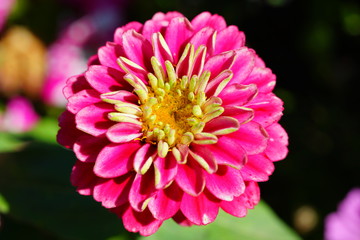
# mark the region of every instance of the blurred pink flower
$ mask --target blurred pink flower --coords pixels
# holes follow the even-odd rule
[[[150,235],[157,231],[164,220],[172,218],[181,225],[205,225],[214,221],[220,208],[236,217],[243,217],[259,202],[260,194],[257,182],[267,181],[274,169],[273,162],[283,159],[287,154],[288,136],[278,122],[283,112],[283,102],[272,93],[276,80],[275,76],[253,50],[245,47],[245,35],[235,26],[227,26],[223,17],[205,12],[195,17],[191,22],[178,12],[156,13],[146,24],[132,22],[116,30],[114,40],[99,49],[97,57],[91,59],[89,68],[85,73],[68,79],[64,92],[68,101],[67,108],[59,120],[58,142],[64,146],[74,150],[78,160],[73,169],[71,179],[80,194],[91,195],[104,206],[120,216],[126,229],[144,235]]]
[[[87,65],[82,46],[94,32],[94,29],[90,21],[86,17],[74,22],[65,29],[61,34],[58,40],[50,46],[47,55],[47,73],[42,92],[42,97],[45,103],[55,106],[64,107],[67,101],[63,95],[62,90],[66,84],[66,79],[73,75],[83,73],[86,69]]]
[[[0,117],[0,130],[6,132],[20,133],[25,132],[31,130],[35,126],[39,119],[39,117],[33,108],[31,103],[27,99],[23,97],[15,97],[10,100],[7,104],[5,111]]]
[[[328,215],[325,220],[325,240],[360,240],[360,188],[355,188],[350,191],[345,198],[339,205],[337,211]]]
[[[116,0],[106,1],[100,0],[102,1],[86,1],[85,5],[89,7],[89,13],[81,18],[68,25],[60,34],[59,38],[50,47],[48,53],[48,61],[46,81],[45,82],[42,93],[42,98],[47,104],[60,107],[64,107],[66,104],[66,100],[62,94],[62,90],[66,84],[66,79],[73,75],[80,74],[86,70],[85,49],[87,45],[98,45],[98,42],[103,42],[108,40],[109,34],[117,25],[122,15],[120,10],[117,9],[122,5],[114,5],[117,3],[119,4],[125,2]]]
[[[55,106],[62,107],[66,106],[66,100],[63,95],[62,90],[64,88],[67,78],[72,75],[82,73],[86,68],[86,62],[81,48],[75,45],[69,44],[65,42],[60,42],[52,44],[48,51],[48,66],[46,79],[43,88],[42,93],[42,97],[45,103]]]
[[[15,0],[1,0],[0,7],[0,30],[2,29],[6,21],[11,10],[13,5],[15,4]]]

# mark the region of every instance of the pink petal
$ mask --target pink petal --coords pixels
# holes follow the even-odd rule
[[[189,42],[194,45],[195,50],[201,45],[203,45],[207,47],[207,51],[211,52],[212,54],[213,48],[213,35],[215,31],[215,30],[209,27],[207,27],[202,29],[192,36]]]
[[[209,53],[209,51],[203,46],[201,46],[201,48],[196,50],[194,58],[192,71],[192,75],[196,75],[199,76],[202,74],[205,62],[206,57]]]
[[[143,25],[139,22],[134,21],[127,24],[122,27],[117,28],[115,31],[114,38],[114,42],[118,44],[120,44],[122,43],[123,33],[129,30],[135,30],[137,32],[141,32]]]
[[[85,89],[91,89],[91,87],[86,80],[86,79],[83,74],[75,76],[69,78],[66,83],[66,85],[63,90],[64,97],[67,98],[67,99],[78,92],[79,92]]]
[[[205,92],[207,96],[218,96],[219,94],[227,84],[231,78],[233,74],[232,74],[231,70],[225,70],[222,72],[214,78],[210,80],[207,86],[206,87]]]
[[[187,162],[189,151],[189,147],[187,145],[183,144],[177,144],[176,148],[179,150],[180,155],[180,159],[176,160],[181,164],[183,164]],[[175,156],[174,153],[173,156]]]
[[[166,43],[161,34],[162,33],[156,33],[152,35],[152,43],[154,51],[154,55],[158,61],[162,64],[162,65],[165,70],[165,66],[164,62],[167,60],[171,62],[175,62],[173,60],[172,54],[167,43]]]
[[[217,164],[216,160],[212,154],[211,151],[208,151],[207,147],[203,145],[195,144],[191,144],[189,154],[189,156],[192,161],[196,161],[198,163],[209,173],[213,173],[217,171]]]
[[[113,106],[109,104],[105,103],[95,103],[84,108],[79,111],[76,115],[75,119],[77,128],[82,131],[94,136],[98,136],[106,132],[114,123],[108,119],[108,113],[114,111]]]
[[[224,135],[220,137],[219,136],[218,142],[215,144],[207,145],[207,147],[208,151],[212,153],[218,164],[226,165],[239,169],[243,167],[247,159],[246,153],[241,144],[238,140],[233,138],[229,138],[228,135]]]
[[[94,90],[88,89],[87,90],[83,90],[75,94],[68,98],[68,100],[67,109],[71,112],[75,114],[85,107],[98,102],[101,102],[101,100],[98,92]]]
[[[140,34],[133,30],[129,30],[124,33],[123,36],[122,47],[123,45],[124,52],[128,59],[129,59],[145,69],[150,70],[151,70],[151,65],[149,60],[153,54],[152,47],[149,41],[146,39]]]
[[[115,213],[118,217],[122,218],[122,217],[126,211],[130,208],[131,208],[129,203],[128,202],[124,204],[117,207],[108,209],[110,212]]]
[[[141,173],[143,170],[144,166],[146,167],[145,172],[149,169],[150,165],[147,164],[149,164],[149,160],[151,165],[154,160],[157,150],[153,145],[149,143],[145,143],[136,153],[134,159],[134,170],[139,173]]]
[[[204,225],[208,224],[212,222],[216,219],[218,212],[219,208],[219,204],[218,200],[209,194],[203,193],[196,197],[186,194],[184,194],[182,199],[180,208],[185,217],[189,219],[192,222],[197,225]]]
[[[177,173],[177,166],[178,166],[177,162],[175,158],[172,154],[168,154],[166,158],[157,157],[154,162],[155,173],[156,181],[155,179],[156,188],[159,189],[165,188],[169,183],[173,181]]]
[[[173,217],[173,220],[178,224],[182,226],[187,227],[194,225],[195,224],[190,221],[190,220],[185,217],[183,213],[179,210]]]
[[[75,142],[80,135],[85,134],[81,131],[80,131],[76,128],[75,121],[75,115],[70,112],[66,110],[60,115],[59,119],[59,123],[60,129],[57,134],[56,139],[57,137],[57,142],[67,148],[72,149]]]
[[[127,173],[133,169],[133,159],[135,154],[141,145],[139,142],[131,142],[133,143],[117,144],[110,144],[104,147],[98,156],[94,168],[94,173],[100,177],[109,178],[118,177],[123,175]]]
[[[187,42],[193,31],[190,23],[186,18],[182,18],[178,17],[180,18],[174,18],[170,21],[169,25],[166,30],[165,37],[165,39],[173,55],[174,63],[177,63],[182,52]]]
[[[158,12],[155,14],[154,15],[152,18],[153,21],[169,21],[174,18],[180,17],[184,17],[180,12],[174,11],[170,11],[166,13]]]
[[[99,65],[101,64],[100,62],[97,54],[93,54],[95,55],[90,56],[87,63],[87,66],[95,65]]]
[[[171,186],[162,190],[159,190],[154,198],[149,204],[149,209],[155,218],[163,221],[172,217],[177,213],[180,207],[180,204],[183,194],[182,190],[177,186],[174,182]]]
[[[168,12],[165,14],[161,12],[159,12],[154,15],[152,19],[145,22],[142,32],[142,34],[146,39],[151,40],[152,34],[160,32],[163,36],[165,33],[166,29],[168,26],[171,20],[175,18],[182,18],[184,17],[181,13],[177,12]]]
[[[255,55],[255,67],[265,68],[266,66],[264,61],[256,54]]]
[[[93,173],[93,168],[94,164],[90,163],[85,163],[78,161],[77,161],[73,167],[70,178],[71,183],[76,187],[78,192],[83,195],[91,195],[93,191],[93,189],[97,182],[99,178]]]
[[[238,84],[243,84],[243,82],[249,75],[252,71],[254,67],[255,61],[255,55],[253,50],[247,48],[247,47],[243,47],[235,51],[236,53],[236,58],[232,66],[231,65],[231,69],[233,73],[233,77],[230,83],[231,84],[237,83]]]
[[[118,58],[118,63],[121,67],[126,73],[129,73],[134,75],[140,79],[145,83],[147,83],[148,76],[147,78],[148,71],[146,70],[141,66],[126,58],[122,57]]]
[[[216,173],[212,174],[206,174],[206,188],[216,197],[222,200],[231,201],[235,197],[241,195],[245,189],[245,185],[243,179],[239,170],[227,166],[221,165]]]
[[[238,217],[242,217],[246,216],[247,212],[247,209],[253,209],[255,205],[259,204],[260,198],[260,191],[258,186],[256,182],[247,182],[246,184],[246,188],[244,194],[240,195],[241,196],[235,198],[233,201],[222,201],[221,204],[221,208],[226,212],[234,216]]]
[[[224,136],[230,138],[238,142],[244,149],[248,155],[252,155],[256,154],[261,153],[266,149],[268,140],[268,136],[266,132],[263,127],[259,124],[253,121],[250,122],[242,125],[238,131]]]
[[[267,181],[269,176],[273,173],[274,169],[274,165],[270,159],[269,159],[265,156],[261,154],[256,154],[258,155],[252,155],[248,156],[248,161],[246,165],[241,169],[242,175],[245,181],[257,181],[255,182]]]
[[[125,175],[107,180],[102,179],[94,188],[93,193],[94,199],[99,202],[101,202],[104,207],[108,208],[112,208],[117,207],[124,204],[128,202],[128,197],[130,190],[131,184],[133,180],[134,174],[129,173]]]
[[[144,175],[138,174],[136,174],[136,176],[131,187],[129,197],[129,201],[132,208],[137,211],[142,212],[146,206],[146,204],[147,200],[154,196],[158,190],[155,189],[155,181],[154,172],[152,168],[150,168]]]
[[[105,100],[103,101],[110,100],[119,101],[124,102],[137,104],[139,99],[138,98],[136,95],[131,92],[124,90],[120,90],[118,91],[112,92],[101,95],[101,99]]]
[[[198,196],[203,190],[205,186],[205,179],[204,174],[202,169],[196,162],[192,161],[188,161],[187,164],[179,164],[178,167],[178,171],[175,179],[180,188],[187,193],[194,196]]]
[[[210,27],[218,31],[223,30],[225,27],[226,29],[226,23],[223,17],[216,14],[214,15],[212,15],[208,12],[203,12],[195,17],[191,22],[191,23],[195,30],[199,30],[202,28],[206,27]]]
[[[231,50],[234,50],[243,47],[245,44],[245,36],[243,32],[240,32],[236,26],[230,26],[226,28],[217,33],[216,41],[216,45],[214,53],[214,55]]]
[[[260,94],[252,101],[245,106],[248,107],[254,110],[255,114],[253,121],[260,123],[262,126],[266,127],[276,122],[281,118],[283,109],[283,104],[282,100],[277,97],[272,93],[269,93],[265,94]]]
[[[102,149],[104,147],[109,143],[105,136],[100,136],[94,137],[90,135],[86,134],[82,134],[76,141],[73,146],[73,150],[78,160],[82,161],[83,162],[95,162],[96,159],[99,153]]]
[[[257,92],[257,86],[254,84],[246,85],[234,84],[230,85],[232,86],[227,86],[219,95],[223,102],[223,105],[227,105],[242,106],[246,104],[250,101],[256,96]]]
[[[260,92],[262,92],[267,93],[272,91],[275,85],[276,81],[276,77],[269,68],[255,67],[254,67],[251,73],[242,83],[243,84],[256,84]]]
[[[100,47],[98,51],[98,55],[100,63],[105,66],[108,67],[115,68],[113,69],[121,70],[121,69],[117,63],[117,59],[118,57],[123,55],[123,51],[120,46],[120,45],[112,43],[107,43],[106,46]]]
[[[281,160],[285,158],[288,152],[288,147],[287,149],[288,143],[288,137],[286,131],[280,126],[281,125],[276,123],[266,128],[266,130],[269,135],[269,140],[267,150],[266,148],[265,153],[272,161],[276,161]]]
[[[254,116],[254,112],[252,109],[243,107],[233,106],[231,106],[227,105],[229,106],[224,106],[224,111],[223,115],[225,116],[229,116],[236,119],[240,125],[244,124],[252,120]]]
[[[216,78],[220,73],[227,69],[230,69],[234,62],[235,61],[236,53],[235,51],[228,51],[230,52],[225,52],[218,55],[213,56],[207,60],[204,67],[204,71],[210,71],[211,74],[209,84],[211,83],[212,79]]]
[[[142,127],[136,124],[124,122],[125,123],[118,123],[109,128],[106,134],[106,135],[111,142],[118,143],[123,143],[128,142],[143,135],[141,131]]]
[[[138,232],[142,235],[144,236],[148,236],[153,234],[158,230],[161,225],[163,221],[158,220],[154,218],[149,210],[147,209],[142,212],[138,212],[129,207],[124,213],[122,217],[123,222],[125,229],[126,229],[131,232]]]
[[[185,76],[186,74],[190,79],[192,75],[193,65],[193,59],[194,49],[190,47],[186,53],[184,50],[183,54],[185,53],[187,54],[185,55],[180,56],[180,58],[177,64],[176,68],[176,72],[177,76]]]
[[[90,85],[99,92],[102,93],[106,93],[111,92],[122,89],[123,90],[127,89],[131,89],[128,83],[123,80],[124,74],[124,73],[118,71],[118,70],[108,67],[98,65],[94,65],[89,68],[87,72],[85,72],[85,76]]]
[[[204,132],[212,133],[216,135],[221,135],[222,132],[227,131],[235,131],[240,127],[239,122],[235,119],[231,117],[224,116],[220,116],[210,121],[205,125]]]
[[[162,30],[166,27],[163,25],[158,23],[158,22],[151,20],[149,20],[145,22],[142,32],[142,34],[147,40],[151,41],[151,39],[154,33],[158,33],[158,32],[162,34],[163,32]]]

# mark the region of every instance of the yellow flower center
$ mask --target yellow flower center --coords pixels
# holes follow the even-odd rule
[[[180,91],[177,92],[173,91],[169,91],[161,98],[157,98],[158,102],[151,107],[152,113],[152,117],[150,121],[144,120],[145,124],[143,126],[143,132],[153,131],[157,129],[170,133],[171,128],[175,131],[175,139],[179,139],[184,133],[190,131],[191,127],[188,122],[187,118],[195,117],[192,113],[192,103],[184,96],[184,92]],[[149,95],[156,97],[155,93],[151,92],[152,89],[149,89]]]
[[[134,87],[134,91],[139,98],[139,105],[132,104],[110,99],[111,93],[101,95],[104,101],[115,105],[116,112],[112,112],[108,115],[110,120],[120,122],[127,122],[140,125],[142,128],[143,135],[140,140],[157,145],[158,153],[160,157],[166,157],[168,151],[172,150],[176,156],[180,153],[177,148],[183,145],[189,145],[193,142],[199,144],[214,144],[218,140],[217,136],[211,133],[203,132],[206,123],[215,118],[220,116],[225,110],[221,107],[222,101],[217,95],[232,77],[232,74],[226,75],[216,87],[214,96],[206,97],[205,93],[207,89],[210,76],[210,71],[201,71],[202,67],[198,69],[199,76],[193,73],[194,62],[205,59],[206,47],[200,46],[195,53],[193,45],[188,44],[185,49],[175,69],[173,65],[169,60],[165,61],[164,66],[158,61],[156,57],[151,57],[151,64],[153,69],[153,73],[148,73],[148,84],[147,85],[140,79],[128,71],[128,65],[136,69],[141,67],[121,56],[118,61],[120,66],[128,73],[124,78],[130,85]],[[180,72],[187,72],[183,76],[179,76]],[[203,60],[200,64],[204,64]]]
[[[148,87],[148,97],[145,102],[141,106],[143,113],[143,130],[146,141],[154,143],[161,141],[165,141],[170,148],[179,143],[188,144],[193,140],[195,134],[202,130],[205,125],[202,120],[203,114],[200,106],[207,100],[203,91],[195,91],[196,83],[200,81],[197,76],[193,76],[190,81],[186,75],[182,79],[174,78],[175,72],[170,62],[166,62],[167,75],[157,77],[153,74],[149,74],[150,87]],[[207,81],[210,75],[206,72],[202,75],[203,79]],[[156,62],[155,57],[152,62]]]

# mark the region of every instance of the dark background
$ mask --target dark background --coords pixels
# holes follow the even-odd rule
[[[299,232],[304,239],[322,239],[324,217],[331,212],[335,211],[338,203],[350,189],[360,185],[360,159],[357,154],[360,149],[359,113],[360,47],[360,5],[359,1],[341,0],[253,0],[239,1],[221,0],[217,1],[195,0],[177,1],[159,0],[134,0],[128,2],[121,24],[134,20],[143,22],[152,17],[155,12],[176,10],[181,12],[190,19],[203,11],[209,11],[223,16],[229,24],[237,25],[245,33],[248,46],[254,49],[277,76],[277,84],[275,92],[285,103],[285,110],[281,123],[290,136],[289,154],[286,159],[276,164],[276,169],[269,182],[261,183],[262,197],[284,221]],[[47,44],[53,41],[57,32],[57,16],[67,14],[73,16],[82,15],[81,10],[53,0],[32,0],[23,15],[12,22],[25,25],[35,33]],[[68,158],[65,173],[69,174],[74,156],[68,153],[61,153]],[[309,227],[303,227],[298,221],[315,222]],[[15,225],[22,224],[13,219],[9,219]],[[96,45],[88,53],[96,53]],[[305,206],[308,211],[300,212]]]

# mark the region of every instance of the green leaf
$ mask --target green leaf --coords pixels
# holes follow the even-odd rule
[[[0,194],[0,213],[4,213],[5,214],[9,212],[10,207],[8,203],[4,197]]]
[[[221,210],[215,222],[205,226],[182,227],[171,220],[166,220],[157,233],[149,237],[140,237],[141,240],[181,240],[185,239],[208,240],[217,240],[221,239],[228,240],[297,240],[302,239],[282,221],[276,215],[267,204],[262,201],[253,210],[249,210],[248,215],[243,218],[236,218],[222,211]]]
[[[49,118],[42,118],[33,129],[24,135],[32,138],[38,141],[42,141],[44,142],[57,144],[56,139],[56,135],[59,128],[58,125],[58,121],[55,119],[51,118],[47,117]]]
[[[9,152],[18,151],[25,147],[28,144],[34,141],[39,141],[53,144],[57,144],[56,139],[56,135],[59,128],[57,120],[53,118],[42,118],[32,130],[28,132],[22,133],[14,133],[0,132],[0,152]]]
[[[9,152],[19,150],[20,148],[24,146],[25,142],[20,139],[14,135],[12,134],[1,132],[0,133],[0,153],[3,152]]]

